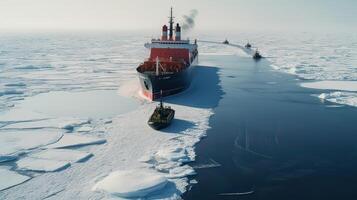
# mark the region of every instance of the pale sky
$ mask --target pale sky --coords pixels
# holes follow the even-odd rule
[[[178,21],[182,20],[182,15],[187,13],[192,9],[197,9],[199,13],[196,22],[196,30],[217,30],[228,31],[251,30],[270,30],[333,31],[357,31],[357,0],[0,0],[0,30],[25,30],[29,31],[36,30],[125,30],[146,29],[151,30],[160,29],[160,26],[166,22],[170,6],[174,6],[174,13]]]

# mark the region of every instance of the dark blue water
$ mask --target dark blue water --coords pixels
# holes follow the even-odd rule
[[[197,168],[198,175],[194,178],[199,181],[193,188],[182,197],[185,199],[312,199],[357,199],[357,144],[357,109],[352,107],[330,108],[328,103],[323,103],[311,95],[322,91],[301,88],[296,84],[300,82],[293,76],[272,71],[267,61],[254,62],[252,59],[233,56],[210,56],[200,58],[205,62],[217,65],[219,69],[219,87],[211,88],[224,95],[214,107],[215,114],[210,120],[211,129],[207,133],[208,137],[204,139],[196,146],[197,161],[191,165]],[[234,193],[254,191],[253,194],[242,196],[222,196],[221,193]],[[222,166],[214,168],[199,168],[204,164],[211,164],[217,162]]]

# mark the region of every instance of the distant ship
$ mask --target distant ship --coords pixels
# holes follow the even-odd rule
[[[253,59],[258,60],[260,60],[262,57],[263,59],[263,57],[258,50],[256,50],[253,56]]]
[[[226,45],[230,44],[228,40],[227,39],[221,43],[226,44],[228,44]]]
[[[146,43],[145,47],[150,49],[150,57],[136,69],[138,73],[143,96],[144,95],[152,101],[161,97],[161,90],[162,92],[162,96],[166,96],[176,94],[183,91],[189,87],[193,77],[192,72],[195,65],[197,65],[198,59],[197,41],[190,43],[190,40],[181,40],[181,26],[177,22],[175,29],[173,20],[172,7],[169,19],[169,28],[165,24],[162,28],[162,34],[161,39],[152,39],[150,43]],[[175,30],[175,36],[173,35]]]

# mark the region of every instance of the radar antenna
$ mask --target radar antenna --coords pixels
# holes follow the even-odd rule
[[[171,6],[171,10],[169,20],[170,18],[169,23],[170,24],[169,31],[169,40],[173,40],[173,33],[174,29],[173,26],[174,22],[173,18],[174,20],[173,13],[173,9]]]

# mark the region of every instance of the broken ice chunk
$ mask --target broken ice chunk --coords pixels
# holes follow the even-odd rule
[[[52,160],[63,161],[72,162],[70,163],[76,162],[80,162],[87,159],[93,155],[91,153],[73,150],[61,149],[46,149],[48,150],[43,150],[43,151],[31,154],[30,157],[35,158]]]
[[[38,148],[50,144],[54,143],[61,138],[63,134],[56,130],[49,130],[43,129],[45,130],[34,130],[16,131],[12,130],[6,131],[0,131],[0,162],[10,160],[16,158],[20,154],[28,150]]]
[[[21,108],[17,108],[4,112],[6,113],[0,113],[0,122],[11,122],[28,121],[32,121],[37,120],[44,119],[48,118],[48,116],[35,112],[31,111]]]
[[[182,166],[174,168],[170,170],[168,176],[167,174],[167,178],[183,178],[183,177],[195,175],[196,173],[193,168],[187,165],[183,166]]]
[[[190,161],[190,158],[188,157],[186,149],[182,148],[163,148],[156,152],[155,157],[156,157],[158,162],[160,163],[168,161],[188,162]]]
[[[60,118],[55,119],[40,120],[34,121],[24,122],[11,124],[4,127],[6,129],[31,129],[50,128],[59,128],[63,129],[72,130],[74,127],[82,125],[89,122],[87,120],[75,118],[68,118],[64,119]]]
[[[16,162],[18,169],[22,170],[26,170],[42,172],[54,172],[59,171],[66,168],[70,166],[70,163],[66,161],[61,161],[44,159],[28,157],[26,157]]]
[[[106,140],[104,139],[99,138],[95,137],[86,136],[71,134],[65,134],[58,142],[47,146],[44,148],[58,148],[56,149],[62,148],[66,148],[83,146],[90,145],[98,144],[102,144],[106,142]]]
[[[120,197],[129,198],[139,198],[148,196],[152,192],[163,189],[169,181],[165,177],[156,172],[145,170],[126,170],[124,171],[117,171],[113,172],[106,177],[102,180],[97,183],[92,189],[98,191],[104,191],[116,196]]]
[[[0,191],[4,190],[11,187],[18,185],[30,179],[32,177],[21,175],[4,167],[0,167]]]
[[[93,128],[89,126],[83,126],[79,128],[78,127],[77,132],[89,132],[93,130]]]

